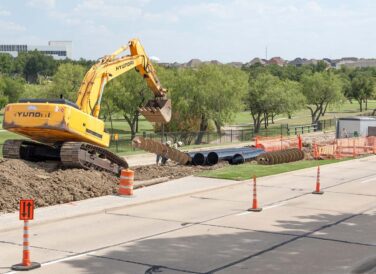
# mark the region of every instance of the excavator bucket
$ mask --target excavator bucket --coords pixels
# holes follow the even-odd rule
[[[146,105],[138,109],[141,114],[149,121],[151,122],[162,123],[168,123],[171,119],[171,100],[169,99],[156,99],[152,100],[149,100]]]

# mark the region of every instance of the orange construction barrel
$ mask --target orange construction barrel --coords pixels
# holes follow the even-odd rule
[[[129,169],[122,169],[121,171],[120,182],[118,192],[119,195],[133,196],[133,189],[134,175],[134,171],[133,171]]]

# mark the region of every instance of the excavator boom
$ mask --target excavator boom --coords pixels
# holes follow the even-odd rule
[[[78,93],[78,97],[76,103],[82,111],[95,117],[99,116],[101,101],[105,86],[108,82],[122,74],[132,69],[136,69],[146,81],[149,88],[154,93],[155,99],[148,102],[144,107],[139,110],[144,117],[151,122],[157,122],[166,123],[170,121],[171,117],[171,103],[166,97],[167,90],[162,87],[153,66],[140,43],[137,39],[133,39],[127,45],[120,48],[110,55],[104,57],[87,72],[81,85]],[[129,49],[130,55],[119,57],[123,52]]]

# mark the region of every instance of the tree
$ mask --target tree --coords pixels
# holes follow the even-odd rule
[[[24,91],[24,84],[22,80],[23,79],[16,78],[12,78],[8,76],[1,76],[0,79],[0,109],[4,107],[7,103],[13,103],[18,101],[20,97],[20,96]]]
[[[247,105],[250,110],[253,121],[254,130],[256,133],[260,131],[261,124],[266,118],[268,111],[273,106],[272,97],[268,98],[268,95],[273,94],[276,87],[279,81],[278,77],[274,76],[269,73],[261,73],[256,76],[250,75],[249,80],[249,88],[247,98]],[[267,126],[267,124],[264,125]]]
[[[3,74],[11,75],[13,73],[14,69],[14,59],[10,54],[4,53],[0,53],[0,73]]]
[[[124,118],[128,124],[130,128],[131,132],[131,140],[135,137],[137,130],[137,122],[139,114],[138,108],[145,104],[148,99],[151,99],[152,93],[147,86],[146,81],[135,71],[130,71],[109,82],[105,88],[105,92],[103,100],[110,100],[109,104],[116,108],[117,110],[121,112]],[[114,109],[111,111],[114,112]]]
[[[20,96],[22,98],[46,98],[50,97],[48,95],[50,91],[51,87],[52,84],[47,82],[48,83],[34,84],[25,84],[24,86],[24,90]]]
[[[366,103],[366,111],[367,109],[367,103],[368,99],[373,97],[375,85],[374,81],[369,73],[357,71],[355,71],[351,74],[350,79],[350,81],[346,87],[346,96],[350,99],[355,99],[359,104],[359,109],[362,113],[363,109],[363,103]]]
[[[24,52],[20,52],[16,60],[16,68],[15,70],[23,74],[25,80],[31,83],[36,83],[39,75],[42,76],[51,76],[55,73],[56,69],[56,63],[51,56],[45,55],[35,50],[36,51]]]
[[[178,131],[200,131],[195,141],[200,144],[205,133],[209,129],[209,125],[212,120],[216,125],[218,133],[222,125],[230,120],[235,113],[243,108],[242,100],[247,89],[247,75],[239,69],[224,65],[217,65],[210,64],[203,65],[195,69],[188,68],[175,70],[170,76],[170,80],[165,81],[167,86],[171,88],[171,92],[173,108],[173,117],[168,127]]]
[[[290,118],[294,112],[303,108],[305,102],[305,98],[301,92],[300,84],[298,82],[289,80],[284,80],[276,83],[275,87],[265,95],[269,98],[266,106],[270,106],[266,110],[264,123],[268,126],[269,120],[270,117],[274,124],[274,116],[281,114],[287,114]]]
[[[244,103],[243,103],[248,87],[247,78],[247,74],[239,69],[228,66],[216,66],[211,69],[217,70],[218,77],[219,79],[214,78],[212,80],[217,83],[214,89],[211,90],[212,98],[209,102],[211,102],[212,113],[211,117],[215,124],[218,135],[221,133],[221,128],[225,123],[229,122],[234,118],[234,114],[244,109]]]
[[[328,105],[333,104],[340,103],[344,98],[342,92],[342,83],[339,77],[329,72],[317,72],[311,75],[305,75],[302,79],[302,92],[306,99],[307,107],[311,113],[312,123],[317,123],[321,116],[325,114]]]
[[[322,72],[326,70],[327,70],[328,66],[328,64],[324,62],[326,61],[321,60],[316,63],[317,64],[313,64],[307,65],[311,68],[312,72]]]
[[[3,77],[1,77],[0,80],[0,109],[3,109],[8,102],[8,99],[6,95],[4,94],[5,84]]]
[[[170,122],[165,125],[165,129],[171,132],[186,132],[197,131],[200,118],[200,114],[192,112],[192,106],[197,103],[195,95],[197,88],[196,74],[195,70],[187,68],[171,69],[165,69],[156,67],[160,79],[164,86],[168,88],[168,93],[172,101],[172,117]]]
[[[249,88],[247,102],[253,121],[254,129],[255,133],[259,132],[262,122],[264,122],[264,127],[268,128],[270,118],[273,124],[274,122],[274,116],[281,114],[286,114],[291,116],[294,111],[301,109],[304,105],[305,99],[301,92],[300,85],[298,82],[286,79],[281,81],[278,77],[272,75],[268,72],[264,72],[254,77],[254,75],[250,74],[249,81]]]
[[[69,63],[61,64],[58,68],[56,73],[53,77],[53,82],[48,92],[48,97],[53,98],[58,98],[62,95],[65,98],[71,101],[75,102],[77,98],[77,93],[79,89],[85,74],[85,69],[83,66]]]

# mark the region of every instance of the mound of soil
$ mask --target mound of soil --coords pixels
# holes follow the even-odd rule
[[[0,159],[0,213],[13,212],[18,209],[18,204],[20,199],[34,199],[37,207],[59,204],[117,193],[119,178],[108,173],[93,170],[73,169],[61,169],[57,163],[49,162],[35,163],[11,159]],[[170,163],[165,166],[140,166],[131,168],[135,171],[135,181],[140,180],[147,180],[161,177],[178,178],[194,174],[202,170],[217,168],[225,164],[222,164],[212,167],[181,166]]]

